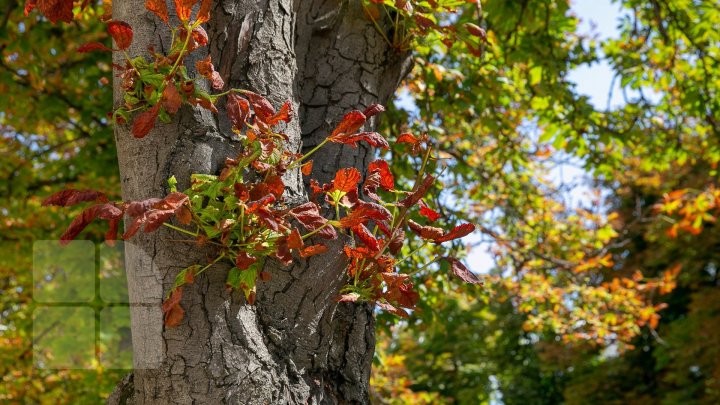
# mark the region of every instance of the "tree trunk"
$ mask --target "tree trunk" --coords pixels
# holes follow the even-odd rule
[[[337,304],[334,299],[346,279],[342,239],[331,242],[327,254],[297,261],[288,268],[269,260],[265,270],[272,274],[270,282],[259,282],[255,306],[247,305],[241,292],[228,293],[225,288],[226,268],[212,268],[186,287],[181,304],[187,313],[180,327],[165,329],[160,305],[180,269],[206,260],[211,253],[188,244],[169,241],[177,236],[162,229],[153,234],[139,234],[126,243],[126,265],[130,294],[135,371],[120,383],[107,402],[114,404],[217,403],[273,404],[284,403],[368,403],[369,374],[374,348],[374,321],[372,307],[366,304]],[[408,54],[400,54],[386,43],[370,20],[366,19],[358,0],[216,0],[208,29],[212,59],[228,86],[252,90],[267,97],[275,105],[291,99],[299,114],[286,128],[289,150],[309,149],[323,139],[346,112],[387,101],[410,68]],[[238,151],[222,107],[218,115],[185,106],[170,124],[160,124],[144,139],[134,139],[125,125],[115,127],[124,200],[136,200],[165,195],[167,178],[175,174],[181,188],[188,186],[190,173],[217,173],[226,157],[235,156]],[[113,18],[129,22],[136,32],[131,55],[144,54],[151,43],[159,49],[169,48],[169,34],[160,21],[144,9],[144,0],[113,1]],[[313,177],[322,183],[330,180],[338,168],[354,166],[363,172],[373,152],[365,147],[333,146],[315,155]],[[298,204],[306,199],[301,175],[296,171],[285,176],[287,199]],[[121,89],[115,81],[115,104],[122,103]],[[373,118],[365,128],[372,131],[376,124]]]

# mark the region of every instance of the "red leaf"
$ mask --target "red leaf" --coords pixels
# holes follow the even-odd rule
[[[204,77],[210,79],[212,78],[212,74],[214,71],[214,67],[211,61],[211,56],[207,54],[206,58],[196,61],[196,68],[199,74]]]
[[[349,192],[357,189],[358,184],[361,179],[361,174],[357,169],[353,168],[345,168],[337,171],[335,177],[333,181],[333,190],[337,190],[345,192]]]
[[[162,310],[164,314],[164,322],[166,327],[174,327],[179,325],[184,317],[184,311],[180,304],[184,290],[180,287],[174,290],[169,298],[162,303]]]
[[[372,220],[379,221],[389,221],[392,217],[391,213],[385,208],[378,204],[370,202],[358,201],[358,203],[348,216],[344,217],[340,221],[341,226],[345,228],[353,228],[361,224],[365,224]]]
[[[384,189],[388,191],[392,190],[394,187],[394,178],[390,170],[387,162],[383,160],[377,160],[370,163],[368,169],[369,173],[378,173],[380,176],[380,180],[379,185]]]
[[[73,220],[68,228],[60,238],[61,243],[65,244],[74,239],[96,218],[111,220],[120,218],[124,212],[110,203],[100,205],[96,205],[83,210],[81,214]]]
[[[393,239],[389,242],[389,248],[390,252],[394,255],[398,253],[402,248],[405,239],[406,233],[400,229],[395,232]]]
[[[309,230],[313,231],[321,227],[326,226],[320,231],[318,231],[318,235],[327,239],[333,239],[337,238],[337,234],[335,230],[331,225],[325,226],[328,220],[321,216],[317,205],[311,201],[289,210],[289,214]]]
[[[372,104],[366,108],[363,113],[367,119],[368,118],[369,118],[380,113],[386,111],[385,107],[379,104]]]
[[[109,228],[105,235],[105,241],[112,246],[113,244],[114,246],[114,241],[117,240],[117,236],[119,225],[121,219],[119,218],[115,218],[117,219],[113,219],[109,220]]]
[[[126,212],[128,216],[133,217],[137,217],[142,215],[150,209],[156,204],[162,200],[154,197],[149,199],[140,201],[133,201],[129,203]]]
[[[176,216],[179,222],[184,225],[189,225],[192,220],[192,214],[190,210],[189,210],[187,206],[183,206],[177,211]]]
[[[191,16],[192,8],[198,0],[174,0],[175,5],[177,14],[179,19],[183,22],[188,22]]]
[[[103,44],[98,42],[91,42],[83,44],[79,48],[78,46],[77,52],[81,53],[85,53],[95,51],[107,51],[111,52],[112,50],[113,49],[109,48]]]
[[[200,23],[204,23],[210,20],[210,9],[212,5],[213,1],[211,0],[202,0],[196,20]]]
[[[137,219],[126,229],[123,239],[127,239],[131,237],[144,225],[143,231],[147,233],[157,230],[160,226],[174,215],[176,215],[183,209],[183,205],[188,201],[188,196],[182,193],[174,192],[160,200],[154,199],[130,203],[127,209],[128,215]]]
[[[107,31],[112,37],[120,50],[125,50],[129,48],[132,42],[133,36],[133,31],[129,24],[125,22],[121,21],[109,21]]]
[[[417,188],[414,192],[413,192],[407,197],[399,202],[398,201],[398,205],[408,208],[414,206],[420,199],[424,197],[432,185],[435,179],[433,175],[426,175],[421,184]]]
[[[472,35],[477,37],[483,40],[486,38],[486,34],[485,30],[478,26],[474,24],[470,23],[465,23],[464,26],[467,31]]]
[[[301,249],[304,247],[304,243],[300,234],[298,230],[296,229],[292,229],[291,233],[289,234],[287,239],[288,243],[288,247],[291,249]]]
[[[257,200],[251,201],[247,205],[246,213],[253,213],[266,206],[273,203],[276,199],[273,194],[268,194],[263,197]]]
[[[396,142],[397,143],[408,143],[413,145],[418,143],[421,140],[409,133],[402,133],[398,138]]]
[[[333,137],[327,138],[332,142],[346,144],[356,147],[357,142],[364,141],[371,145],[371,146],[378,147],[385,149],[389,148],[389,145],[385,139],[379,133],[375,132],[363,132],[350,135],[343,134]]]
[[[409,317],[408,313],[404,310],[400,308],[398,308],[390,304],[378,301],[377,303],[376,303],[378,307],[384,310],[404,318],[408,318]]]
[[[333,131],[329,138],[331,138],[331,141],[336,142],[333,138],[341,137],[353,134],[359,130],[364,124],[366,120],[366,116],[362,112],[354,110],[345,115],[342,120]]]
[[[250,103],[245,99],[231,93],[228,97],[226,109],[228,114],[228,117],[233,126],[233,129],[239,132],[243,127],[250,111]]]
[[[24,15],[27,16],[28,16],[31,11],[37,6],[37,0],[26,0],[26,2],[24,8]]]
[[[161,102],[163,108],[170,114],[175,114],[179,109],[182,103],[182,98],[179,92],[173,82],[168,82],[163,92]]]
[[[202,26],[198,26],[193,29],[191,33],[191,38],[194,43],[193,45],[193,49],[200,47],[206,46],[208,44],[209,40],[208,34]]]
[[[167,10],[166,0],[147,0],[145,4],[145,8],[150,11],[157,15],[161,20],[168,24],[169,20],[168,9]]]
[[[276,246],[275,257],[281,261],[285,266],[291,265],[293,261],[293,257],[290,251],[287,238],[283,238],[278,240]]]
[[[155,125],[156,120],[159,112],[160,104],[158,103],[148,110],[143,112],[136,117],[133,123],[132,132],[133,136],[137,138],[142,138],[146,136]]]
[[[419,224],[412,220],[408,220],[408,225],[412,231],[419,235],[423,239],[436,241],[436,240],[444,235],[443,229],[435,227],[427,226],[423,226]]]
[[[474,284],[482,284],[482,282],[471,272],[457,259],[452,257],[443,257],[442,259],[446,260],[451,266],[451,268],[454,274],[461,279],[466,282]]]
[[[378,251],[380,247],[378,241],[366,227],[362,224],[359,224],[355,227],[351,229],[358,237],[363,244],[370,249],[374,251]]]
[[[419,202],[420,206],[420,210],[419,211],[420,215],[421,215],[427,218],[430,222],[434,222],[435,221],[441,217],[441,214],[430,208],[421,200]]]
[[[271,117],[275,116],[275,110],[272,105],[268,100],[261,96],[257,94],[252,92],[247,91],[243,93],[249,100],[252,105],[254,111],[256,115],[262,122],[267,123]]]
[[[434,240],[436,243],[440,243],[456,239],[461,238],[471,233],[475,230],[475,225],[467,223],[457,226],[449,232],[440,237]]]
[[[66,207],[89,201],[107,202],[107,198],[104,193],[92,190],[80,190],[68,189],[56,193],[45,199],[42,203],[43,206],[53,205]]]
[[[307,176],[311,174],[313,165],[313,161],[312,160],[307,162],[301,166],[301,170],[302,174]]]
[[[267,186],[268,192],[272,193],[277,199],[280,199],[285,189],[285,185],[281,177],[277,175],[268,175],[264,183],[268,185]]]
[[[73,0],[38,0],[34,1],[28,1],[25,6],[25,16],[37,6],[39,12],[46,16],[53,24],[59,21],[66,22],[71,22],[73,18]]]
[[[320,244],[316,244],[303,248],[299,253],[302,258],[306,258],[315,255],[321,254],[327,252],[328,249],[327,246]]]
[[[258,260],[254,257],[243,251],[239,253],[236,257],[235,262],[236,267],[241,270],[245,270],[249,268],[249,267]]]
[[[294,114],[292,104],[290,101],[286,101],[281,107],[279,112],[268,119],[267,125],[271,127],[276,125],[282,121],[288,123],[290,122]]]

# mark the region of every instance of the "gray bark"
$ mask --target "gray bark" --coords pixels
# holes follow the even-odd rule
[[[273,280],[259,284],[255,306],[248,305],[240,292],[228,293],[225,288],[226,267],[211,268],[186,288],[181,304],[187,313],[180,327],[165,329],[160,305],[180,268],[206,261],[212,252],[168,240],[177,236],[162,229],[153,234],[139,234],[126,244],[126,265],[130,292],[135,371],[118,385],[108,402],[112,404],[219,403],[275,404],[288,403],[368,403],[369,374],[374,348],[374,317],[369,304],[337,304],[334,298],[346,280],[342,238],[329,244],[329,253],[285,267],[272,261],[266,265]],[[228,85],[251,90],[268,97],[274,106],[291,99],[299,114],[285,129],[290,138],[287,148],[295,151],[318,144],[346,112],[377,102],[386,103],[409,68],[409,58],[389,48],[370,21],[364,18],[358,1],[324,0],[216,0],[208,30],[213,61]],[[185,187],[191,173],[217,173],[226,157],[238,154],[222,109],[217,116],[185,106],[171,124],[159,124],[145,139],[133,139],[128,127],[117,126],[115,131],[124,200],[136,200],[165,195],[167,178],[174,174]],[[168,48],[167,28],[144,8],[144,0],[113,1],[114,18],[129,22],[136,32],[131,54],[143,54],[149,44]],[[339,168],[353,166],[364,170],[373,152],[367,148],[329,147],[316,156],[312,177],[327,183]],[[301,175],[296,172],[286,175],[288,200],[299,203],[305,196]],[[116,82],[115,103],[120,104],[121,94]],[[367,131],[376,127],[373,119],[366,127]]]

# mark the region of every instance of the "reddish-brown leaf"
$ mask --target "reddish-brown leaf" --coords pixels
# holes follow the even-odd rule
[[[46,16],[53,24],[59,21],[66,22],[71,22],[73,18],[73,0],[36,0],[28,1],[25,6],[25,15],[28,15],[30,11],[36,7],[38,8],[39,12]]]
[[[486,34],[485,30],[478,26],[472,23],[468,23],[470,22],[464,24],[465,29],[472,35],[477,37],[483,40],[486,38]]]
[[[270,102],[265,98],[255,93],[247,91],[243,93],[249,100],[258,119],[266,124],[275,114],[275,110]]]
[[[179,210],[177,211],[176,216],[179,222],[184,225],[189,225],[192,220],[192,216],[191,212],[187,206],[181,206]]]
[[[152,12],[156,15],[163,21],[168,24],[169,20],[168,9],[167,10],[166,0],[146,0],[145,7],[148,10]]]
[[[211,61],[211,56],[207,54],[206,58],[196,61],[196,68],[199,74],[209,79],[211,78],[214,71],[214,67]]]
[[[106,204],[96,205],[83,210],[81,214],[73,220],[68,228],[60,238],[61,244],[66,244],[77,237],[95,218],[99,218],[109,220],[117,219],[121,217],[124,212],[111,203],[104,203]]]
[[[430,208],[421,200],[419,202],[420,207],[419,214],[427,218],[430,222],[434,222],[435,221],[441,217],[441,214]]]
[[[52,205],[65,207],[74,205],[85,202],[92,201],[106,202],[107,198],[104,193],[92,190],[81,190],[69,189],[67,190],[63,190],[52,195],[45,199],[42,203],[43,206],[47,206]]]
[[[278,240],[276,244],[276,250],[274,256],[282,263],[286,266],[290,265],[293,261],[293,257],[289,247],[287,238],[283,238]]]
[[[213,1],[211,0],[201,0],[201,4],[199,10],[196,20],[201,23],[204,23],[210,20],[210,11]]]
[[[119,218],[111,219],[109,221],[109,228],[105,235],[105,240],[109,245],[113,246],[115,241],[117,240],[117,235],[121,219]]]
[[[294,228],[293,228],[287,239],[288,241],[288,247],[291,249],[300,249],[304,247],[304,243],[300,234],[298,230]]]
[[[277,175],[268,175],[264,183],[267,185],[267,190],[271,193],[278,199],[280,199],[285,189],[285,185],[281,177]]]
[[[388,191],[394,189],[394,178],[390,170],[387,162],[383,160],[377,160],[370,163],[367,170],[371,173],[378,173],[380,177],[379,180],[379,185],[384,189]]]
[[[137,138],[143,138],[154,128],[156,121],[159,112],[160,104],[158,103],[146,111],[143,112],[138,115],[133,122],[132,131],[133,136]]]
[[[345,192],[349,192],[357,189],[358,184],[361,179],[361,174],[357,169],[353,168],[345,168],[337,171],[335,177],[333,181],[333,190],[337,190]]]
[[[302,174],[307,176],[311,174],[313,165],[313,161],[311,160],[301,166],[301,170]]]
[[[161,102],[162,106],[167,113],[171,114],[175,114],[179,109],[182,103],[182,97],[173,82],[168,82],[163,92]]]
[[[348,216],[341,219],[340,223],[343,228],[353,228],[361,224],[365,224],[373,220],[378,222],[387,221],[392,218],[392,214],[384,207],[378,204],[370,202],[358,201],[358,204],[353,209]]]
[[[440,243],[456,239],[461,238],[471,233],[475,230],[475,225],[467,223],[457,226],[449,232],[440,237],[435,239],[435,243]]]
[[[232,93],[228,97],[226,107],[229,119],[232,124],[234,130],[241,131],[249,114],[250,108],[250,104],[247,100]]]
[[[252,201],[247,204],[246,213],[253,213],[261,208],[265,207],[268,205],[273,203],[276,199],[273,194],[269,194],[257,200]]]
[[[173,290],[170,297],[163,302],[162,306],[162,310],[164,314],[164,322],[166,327],[175,327],[179,325],[184,317],[184,309],[179,305],[182,298],[183,292],[182,286]]]
[[[423,239],[436,241],[436,240],[444,235],[443,229],[435,227],[427,226],[423,226],[419,224],[412,220],[408,220],[408,224],[409,228]]]
[[[320,244],[316,244],[314,245],[308,246],[302,249],[299,253],[302,258],[306,258],[315,255],[321,254],[327,252],[328,249],[327,246]]]
[[[195,4],[198,0],[174,0],[175,5],[177,14],[179,19],[184,22],[188,22],[192,13],[192,9]]]
[[[380,247],[378,241],[366,227],[362,224],[358,224],[358,225],[352,228],[352,230],[358,238],[365,246],[374,251],[378,251]]]
[[[392,239],[389,244],[389,248],[390,252],[394,255],[398,253],[402,248],[406,234],[402,229],[398,229],[395,233],[394,237]]]
[[[247,252],[242,251],[236,256],[235,263],[236,267],[241,270],[245,270],[249,268],[253,264],[257,261],[257,258],[248,254]]]
[[[367,119],[368,118],[369,118],[380,113],[386,111],[385,107],[380,104],[372,104],[366,108],[363,113]]]
[[[292,104],[289,100],[283,104],[278,112],[274,115],[268,119],[267,124],[268,126],[272,127],[276,125],[280,122],[284,122],[289,123],[294,115]]]
[[[409,133],[402,133],[398,138],[396,142],[397,143],[408,143],[413,145],[418,143],[420,140],[411,134]]]
[[[107,51],[111,52],[112,50],[113,49],[109,48],[103,44],[98,42],[91,42],[83,44],[79,48],[78,46],[77,52],[82,53],[84,53],[96,51]]]
[[[28,16],[31,11],[37,6],[37,0],[26,0],[26,2],[24,8],[24,15],[27,16]]]
[[[398,205],[408,208],[413,206],[422,198],[426,195],[435,180],[434,176],[428,174],[423,180],[421,184],[417,188],[417,189],[404,199],[399,202],[398,201]]]
[[[333,131],[330,136],[331,140],[335,138],[341,137],[353,134],[357,132],[364,124],[366,120],[366,116],[361,112],[356,110],[352,110],[344,116],[342,120]]]
[[[451,257],[442,257],[451,265],[451,269],[454,274],[461,279],[466,282],[474,284],[482,284],[482,281],[480,280],[461,263],[458,259]]]
[[[194,49],[208,45],[209,39],[208,34],[202,26],[198,26],[193,29],[191,33],[191,37],[193,44],[192,48]]]
[[[363,133],[347,134],[343,134],[336,136],[327,138],[332,142],[350,145],[351,147],[356,147],[357,142],[364,141],[371,145],[371,146],[378,147],[385,149],[389,148],[389,145],[385,139],[379,133],[375,132],[361,132]]]
[[[107,30],[114,40],[117,46],[121,50],[125,50],[129,48],[132,42],[133,38],[133,31],[131,27],[128,23],[121,21],[109,21],[108,24]]]
[[[327,222],[327,219],[321,216],[317,205],[311,201],[289,210],[289,214],[309,230],[312,231],[324,226],[322,230],[318,231],[318,235],[327,239],[333,239],[337,238],[337,234],[335,230],[331,225],[325,226]]]
[[[401,308],[398,308],[390,304],[379,301],[376,303],[378,307],[384,310],[404,318],[408,318],[409,316],[407,312]]]

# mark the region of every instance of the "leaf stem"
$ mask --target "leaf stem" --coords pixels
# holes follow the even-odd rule
[[[199,235],[196,233],[191,232],[187,230],[173,225],[166,222],[162,224],[171,229],[196,237]]]

